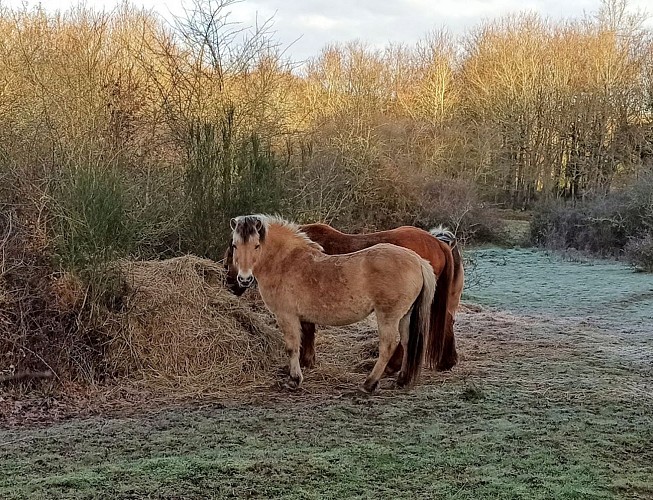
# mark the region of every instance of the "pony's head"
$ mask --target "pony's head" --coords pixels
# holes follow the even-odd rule
[[[231,250],[233,258],[233,262],[236,273],[236,282],[240,287],[247,288],[251,286],[254,282],[254,278],[253,271],[261,255],[261,246],[265,241],[268,225],[267,217],[259,215],[249,215],[247,216],[241,216],[231,219],[232,239]]]

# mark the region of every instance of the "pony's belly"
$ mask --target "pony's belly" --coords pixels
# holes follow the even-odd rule
[[[326,298],[320,301],[298,301],[298,314],[303,321],[315,323],[320,325],[337,326],[344,326],[361,321],[371,314],[374,310],[374,306],[372,302],[359,297],[359,300],[351,299],[346,301],[340,300],[330,300]]]
[[[303,321],[326,326],[343,326],[362,321],[374,311],[374,303],[369,297],[359,296],[334,297],[327,294],[320,295],[304,294],[297,292],[289,293],[287,289],[283,291],[275,287],[262,286],[259,282],[259,291],[264,302],[272,314],[295,315]]]
[[[300,314],[300,318],[305,322],[308,322],[326,326],[346,326],[363,320],[373,312],[371,308],[363,311],[359,311],[347,313],[329,314]]]

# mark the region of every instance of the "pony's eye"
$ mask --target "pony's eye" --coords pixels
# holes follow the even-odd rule
[[[255,249],[259,249],[260,248],[260,244],[257,244],[255,247]]]

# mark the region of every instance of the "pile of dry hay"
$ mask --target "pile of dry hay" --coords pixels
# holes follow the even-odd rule
[[[184,256],[168,260],[139,262],[125,261],[117,263],[121,275],[123,294],[119,311],[113,313],[111,340],[107,350],[107,360],[113,371],[152,388],[181,391],[185,394],[214,394],[241,388],[247,384],[269,382],[273,376],[272,369],[280,365],[283,351],[281,335],[276,329],[272,318],[263,305],[251,299],[237,298],[224,287],[224,272],[220,264],[192,256]]]

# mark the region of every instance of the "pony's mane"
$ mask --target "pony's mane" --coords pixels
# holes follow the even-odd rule
[[[456,242],[456,238],[453,232],[444,226],[440,225],[434,228],[429,231],[431,235],[444,242],[452,246]]]
[[[238,217],[237,219],[259,219],[263,225],[265,234],[269,233],[270,226],[276,226],[290,231],[295,236],[310,247],[318,250],[322,252],[324,251],[322,246],[310,239],[307,234],[302,231],[301,230],[298,224],[289,221],[277,215],[259,214],[254,214],[256,215]]]

